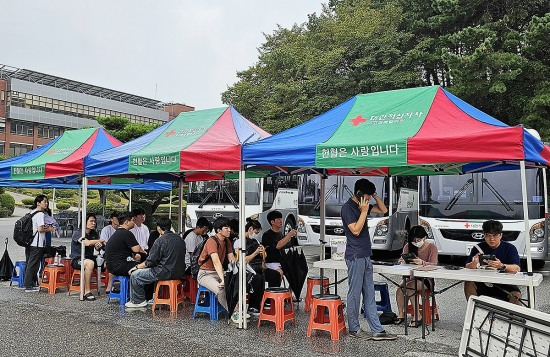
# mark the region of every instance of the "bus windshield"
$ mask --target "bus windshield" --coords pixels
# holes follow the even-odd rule
[[[188,203],[197,204],[221,204],[238,205],[239,195],[239,191],[238,180],[227,180],[223,181],[209,181],[189,182]],[[258,205],[260,202],[260,179],[245,179],[245,203],[248,205]]]
[[[342,205],[350,198],[353,193],[355,182],[362,177],[352,176],[329,176],[326,180],[325,187],[326,217],[339,217]],[[320,216],[320,179],[319,175],[314,174],[301,176],[300,186],[298,200],[300,214],[312,216]],[[382,195],[384,177],[369,177],[368,179],[373,182]]]
[[[479,173],[457,176],[425,176],[421,178],[420,197],[420,216],[436,218],[473,219],[523,219],[521,182],[519,169],[507,171]],[[543,190],[542,173],[541,169],[529,169],[526,174],[527,182],[527,198],[530,218],[542,218],[544,214]]]

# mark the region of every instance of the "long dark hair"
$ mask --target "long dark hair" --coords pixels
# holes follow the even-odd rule
[[[246,219],[245,232],[249,230],[250,227],[254,228],[252,229],[257,229],[261,230],[262,228],[262,227],[259,221],[255,219],[248,218]]]
[[[420,225],[416,225],[416,226],[411,227],[408,233],[407,241],[408,243],[408,252],[414,254],[418,256],[418,248],[412,243],[414,242],[416,238],[422,238],[427,237],[427,233],[424,227]]]
[[[41,194],[37,196],[36,196],[34,200],[33,205],[32,204],[31,209],[36,209],[38,207],[39,203],[41,203],[44,199],[48,199],[46,195]]]

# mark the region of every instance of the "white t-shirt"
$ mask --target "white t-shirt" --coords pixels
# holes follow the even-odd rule
[[[186,236],[185,241],[187,254],[186,252],[185,259],[186,266],[190,266],[190,260],[194,250],[198,244],[199,244],[203,241],[203,237],[198,235],[192,231]]]
[[[136,225],[130,230],[134,235],[138,243],[144,250],[148,248],[147,246],[148,240],[150,233],[148,227],[144,224],[142,223],[140,227]]]
[[[112,235],[116,230],[112,225],[107,225],[109,226],[105,226],[101,231],[100,238],[101,239],[105,240],[106,243]]]
[[[32,218],[33,228],[33,233],[35,233],[38,231],[38,227],[43,226],[44,226],[45,222],[45,220],[44,222],[45,216],[44,212],[40,211],[39,212],[35,214]],[[34,236],[33,242],[32,240],[31,246],[37,247],[44,247],[45,245],[46,236],[46,232],[38,232],[39,233]],[[32,214],[38,210],[36,209],[31,212]]]

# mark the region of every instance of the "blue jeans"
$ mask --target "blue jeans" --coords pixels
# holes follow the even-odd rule
[[[347,307],[348,327],[349,331],[355,332],[360,330],[359,318],[361,297],[361,292],[363,295],[363,300],[367,321],[372,332],[377,333],[384,331],[380,323],[377,312],[377,308],[375,300],[375,295],[373,275],[373,267],[370,257],[361,258],[353,257],[350,259],[345,259],[348,270],[348,282],[349,288],[347,298]]]
[[[152,284],[158,280],[152,272],[151,268],[147,268],[143,269],[139,269],[135,271],[131,274],[130,281],[130,298],[133,303],[140,303],[146,300],[146,295],[144,289],[145,285]]]

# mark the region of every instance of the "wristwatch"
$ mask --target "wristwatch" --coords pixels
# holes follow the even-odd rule
[[[377,197],[377,193],[375,191],[372,195],[373,198]]]
[[[505,272],[506,270],[506,266],[504,263],[500,269],[501,272]]]

